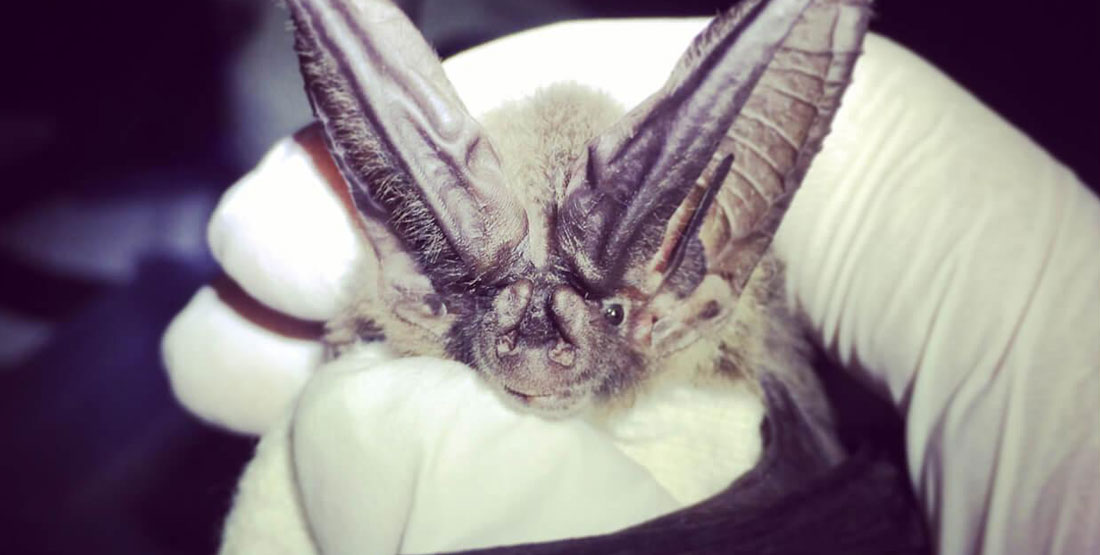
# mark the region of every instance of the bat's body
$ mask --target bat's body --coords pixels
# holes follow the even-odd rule
[[[847,84],[866,26],[868,2],[852,0],[746,1],[715,21],[693,44],[661,91],[627,114],[602,95],[575,85],[553,86],[527,101],[502,107],[477,122],[465,112],[430,50],[396,8],[385,2],[290,0],[303,74],[333,157],[349,185],[371,253],[357,284],[358,301],[330,326],[329,341],[335,356],[355,341],[383,339],[400,354],[450,357],[470,365],[508,401],[520,408],[559,418],[593,406],[626,405],[648,378],[669,369],[752,384],[768,408],[760,464],[722,494],[691,509],[613,536],[529,548],[531,552],[777,552],[816,547],[840,529],[849,552],[922,548],[920,525],[895,476],[866,459],[847,459],[795,323],[783,304],[781,265],[767,253],[769,241],[820,144]]]

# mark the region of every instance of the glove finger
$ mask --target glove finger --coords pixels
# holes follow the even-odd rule
[[[248,296],[230,280],[222,279],[199,290],[184,309],[173,319],[162,340],[162,355],[175,396],[190,411],[206,421],[243,433],[261,434],[289,407],[312,371],[321,362],[323,350],[318,338],[321,330],[318,324],[295,320],[264,306]]]
[[[551,83],[576,82],[603,91],[625,106],[636,106],[665,84],[671,68],[675,66],[684,50],[709,22],[708,18],[654,19],[643,19],[575,21],[535,28],[472,48],[447,59],[443,65],[449,79],[471,113],[481,114],[506,102],[525,98]]]
[[[1063,535],[1073,527],[1058,523],[1060,515],[1088,514],[1060,504],[1064,499],[1096,499],[1079,493],[1096,482],[1082,477],[1082,468],[1096,468],[1095,399],[1100,392],[1096,362],[1100,357],[1095,337],[1100,336],[1100,261],[1094,256],[1100,239],[1100,205],[1075,177],[1048,154],[923,60],[883,39],[870,36],[833,129],[773,243],[788,264],[788,276],[798,307],[843,365],[879,386],[905,414],[908,466],[944,552],[1005,551],[1044,552],[1054,545],[1084,546]]]
[[[227,274],[254,298],[272,308],[297,318],[320,321],[335,317],[340,307],[347,276],[353,271],[363,252],[363,244],[348,207],[347,188],[328,155],[318,126],[311,126],[275,145],[257,167],[226,191],[212,217],[208,229],[208,241],[213,254]]]

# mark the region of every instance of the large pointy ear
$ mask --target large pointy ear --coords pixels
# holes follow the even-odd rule
[[[566,256],[579,278],[596,293],[615,290],[629,270],[645,265],[667,276],[674,272],[701,228],[707,236],[706,263],[711,272],[716,266],[740,290],[765,251],[787,205],[821,143],[850,76],[867,24],[870,0],[746,0],[718,18],[693,42],[664,87],[589,145],[586,157],[575,166],[560,220],[559,237]]]
[[[462,104],[444,74],[438,58],[404,14],[390,2],[379,0],[286,0],[295,26],[296,46],[308,94],[334,158],[350,188],[356,206],[364,217],[387,223],[434,280],[477,281],[508,265],[526,233],[526,216],[504,184],[499,160],[489,141]]]
[[[362,340],[375,340],[386,336],[388,346],[397,353],[442,356],[446,333],[455,319],[443,309],[437,287],[414,256],[383,220],[369,217],[355,219],[358,230],[364,241],[352,274],[354,280],[344,293],[352,296],[341,299],[344,311],[329,318],[326,327],[325,341],[334,356]],[[332,190],[351,216],[360,214],[352,201],[349,188],[328,150],[323,130],[318,122],[295,133],[295,140],[308,156],[317,176]]]

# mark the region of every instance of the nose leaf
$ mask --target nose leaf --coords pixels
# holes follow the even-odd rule
[[[529,280],[521,279],[504,288],[496,297],[493,302],[493,308],[502,330],[513,330],[518,326],[526,311],[532,297],[533,285]]]
[[[582,338],[584,323],[588,311],[583,298],[574,290],[568,287],[562,286],[556,289],[552,295],[550,308],[557,328],[563,335],[565,340],[571,344],[577,345]]]

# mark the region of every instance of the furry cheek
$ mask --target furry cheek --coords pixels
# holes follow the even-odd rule
[[[630,327],[628,333],[628,337],[631,343],[641,348],[647,348],[652,346],[653,328],[658,319],[657,315],[647,310],[640,310],[635,313],[630,320]]]

